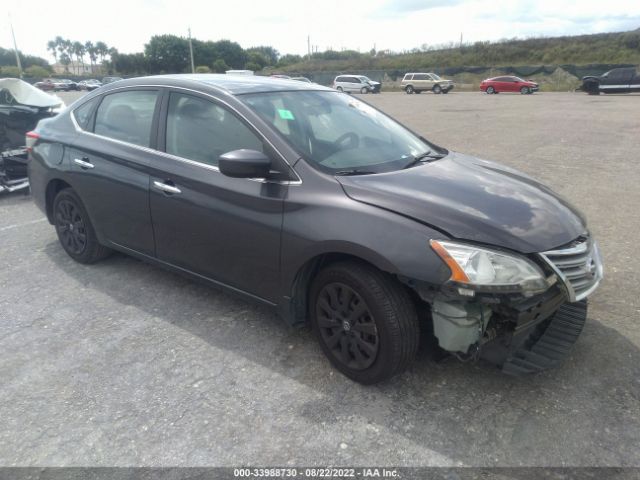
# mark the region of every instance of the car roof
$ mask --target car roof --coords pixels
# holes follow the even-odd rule
[[[303,90],[323,90],[334,91],[329,88],[288,79],[282,79],[270,77],[243,75],[211,74],[173,74],[142,77],[118,81],[114,88],[119,88],[124,86],[147,85],[151,84],[158,85],[190,87],[203,86],[234,95],[250,93]]]

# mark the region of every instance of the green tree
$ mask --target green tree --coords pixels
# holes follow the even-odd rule
[[[230,69],[230,68],[223,59],[218,59],[213,62],[212,66],[212,70],[216,73],[223,73]]]
[[[222,59],[229,66],[234,69],[242,69],[247,61],[245,52],[238,43],[227,40],[221,40],[213,43],[216,50],[216,57]]]
[[[255,47],[252,47],[246,50],[248,57],[255,53],[259,54],[264,60],[264,66],[272,66],[278,63],[279,56],[279,52],[274,48],[270,46],[259,46]],[[246,61],[254,61],[249,59]]]
[[[208,66],[204,65],[200,65],[195,68],[195,72],[198,73],[211,73],[211,69]]]
[[[147,45],[145,45],[145,55],[148,59],[150,71],[152,73],[180,73],[185,72],[189,64],[189,47],[187,39],[173,35],[158,35],[152,37]]]
[[[20,78],[20,69],[16,66],[5,66],[0,69],[0,72],[1,76],[5,77],[14,78]]]
[[[47,77],[50,73],[47,69],[38,65],[32,65],[28,67],[27,67],[24,72],[26,77],[36,78],[40,78]]]

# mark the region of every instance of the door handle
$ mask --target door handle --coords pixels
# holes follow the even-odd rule
[[[168,183],[158,181],[154,181],[153,183],[154,187],[166,193],[173,194],[180,194],[181,190],[175,186],[174,185],[166,184]]]
[[[82,168],[85,169],[91,169],[95,168],[95,166],[85,158],[81,159],[76,158],[75,157],[74,162]]]

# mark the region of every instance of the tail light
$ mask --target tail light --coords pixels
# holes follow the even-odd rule
[[[34,131],[31,131],[26,133],[26,151],[31,152],[35,144],[40,137],[39,134]]]

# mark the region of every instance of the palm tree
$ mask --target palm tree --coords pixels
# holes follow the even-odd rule
[[[47,50],[51,52],[54,57],[55,62],[56,64],[58,60],[58,56],[57,45],[54,39],[47,42]]]
[[[95,65],[97,58],[96,48],[93,43],[94,42],[88,41],[86,41],[84,46],[87,53],[88,54],[91,66],[91,73],[93,74],[95,70]]]
[[[81,66],[82,66],[82,72],[84,75],[85,65],[84,60],[84,56],[86,52],[84,45],[80,42],[79,41],[75,41],[72,46],[72,50]],[[80,65],[78,65],[78,68],[80,68]]]
[[[106,43],[101,41],[97,41],[95,45],[97,52],[97,53],[100,57],[101,63],[104,63],[105,57],[108,53],[109,48],[108,47]]]

